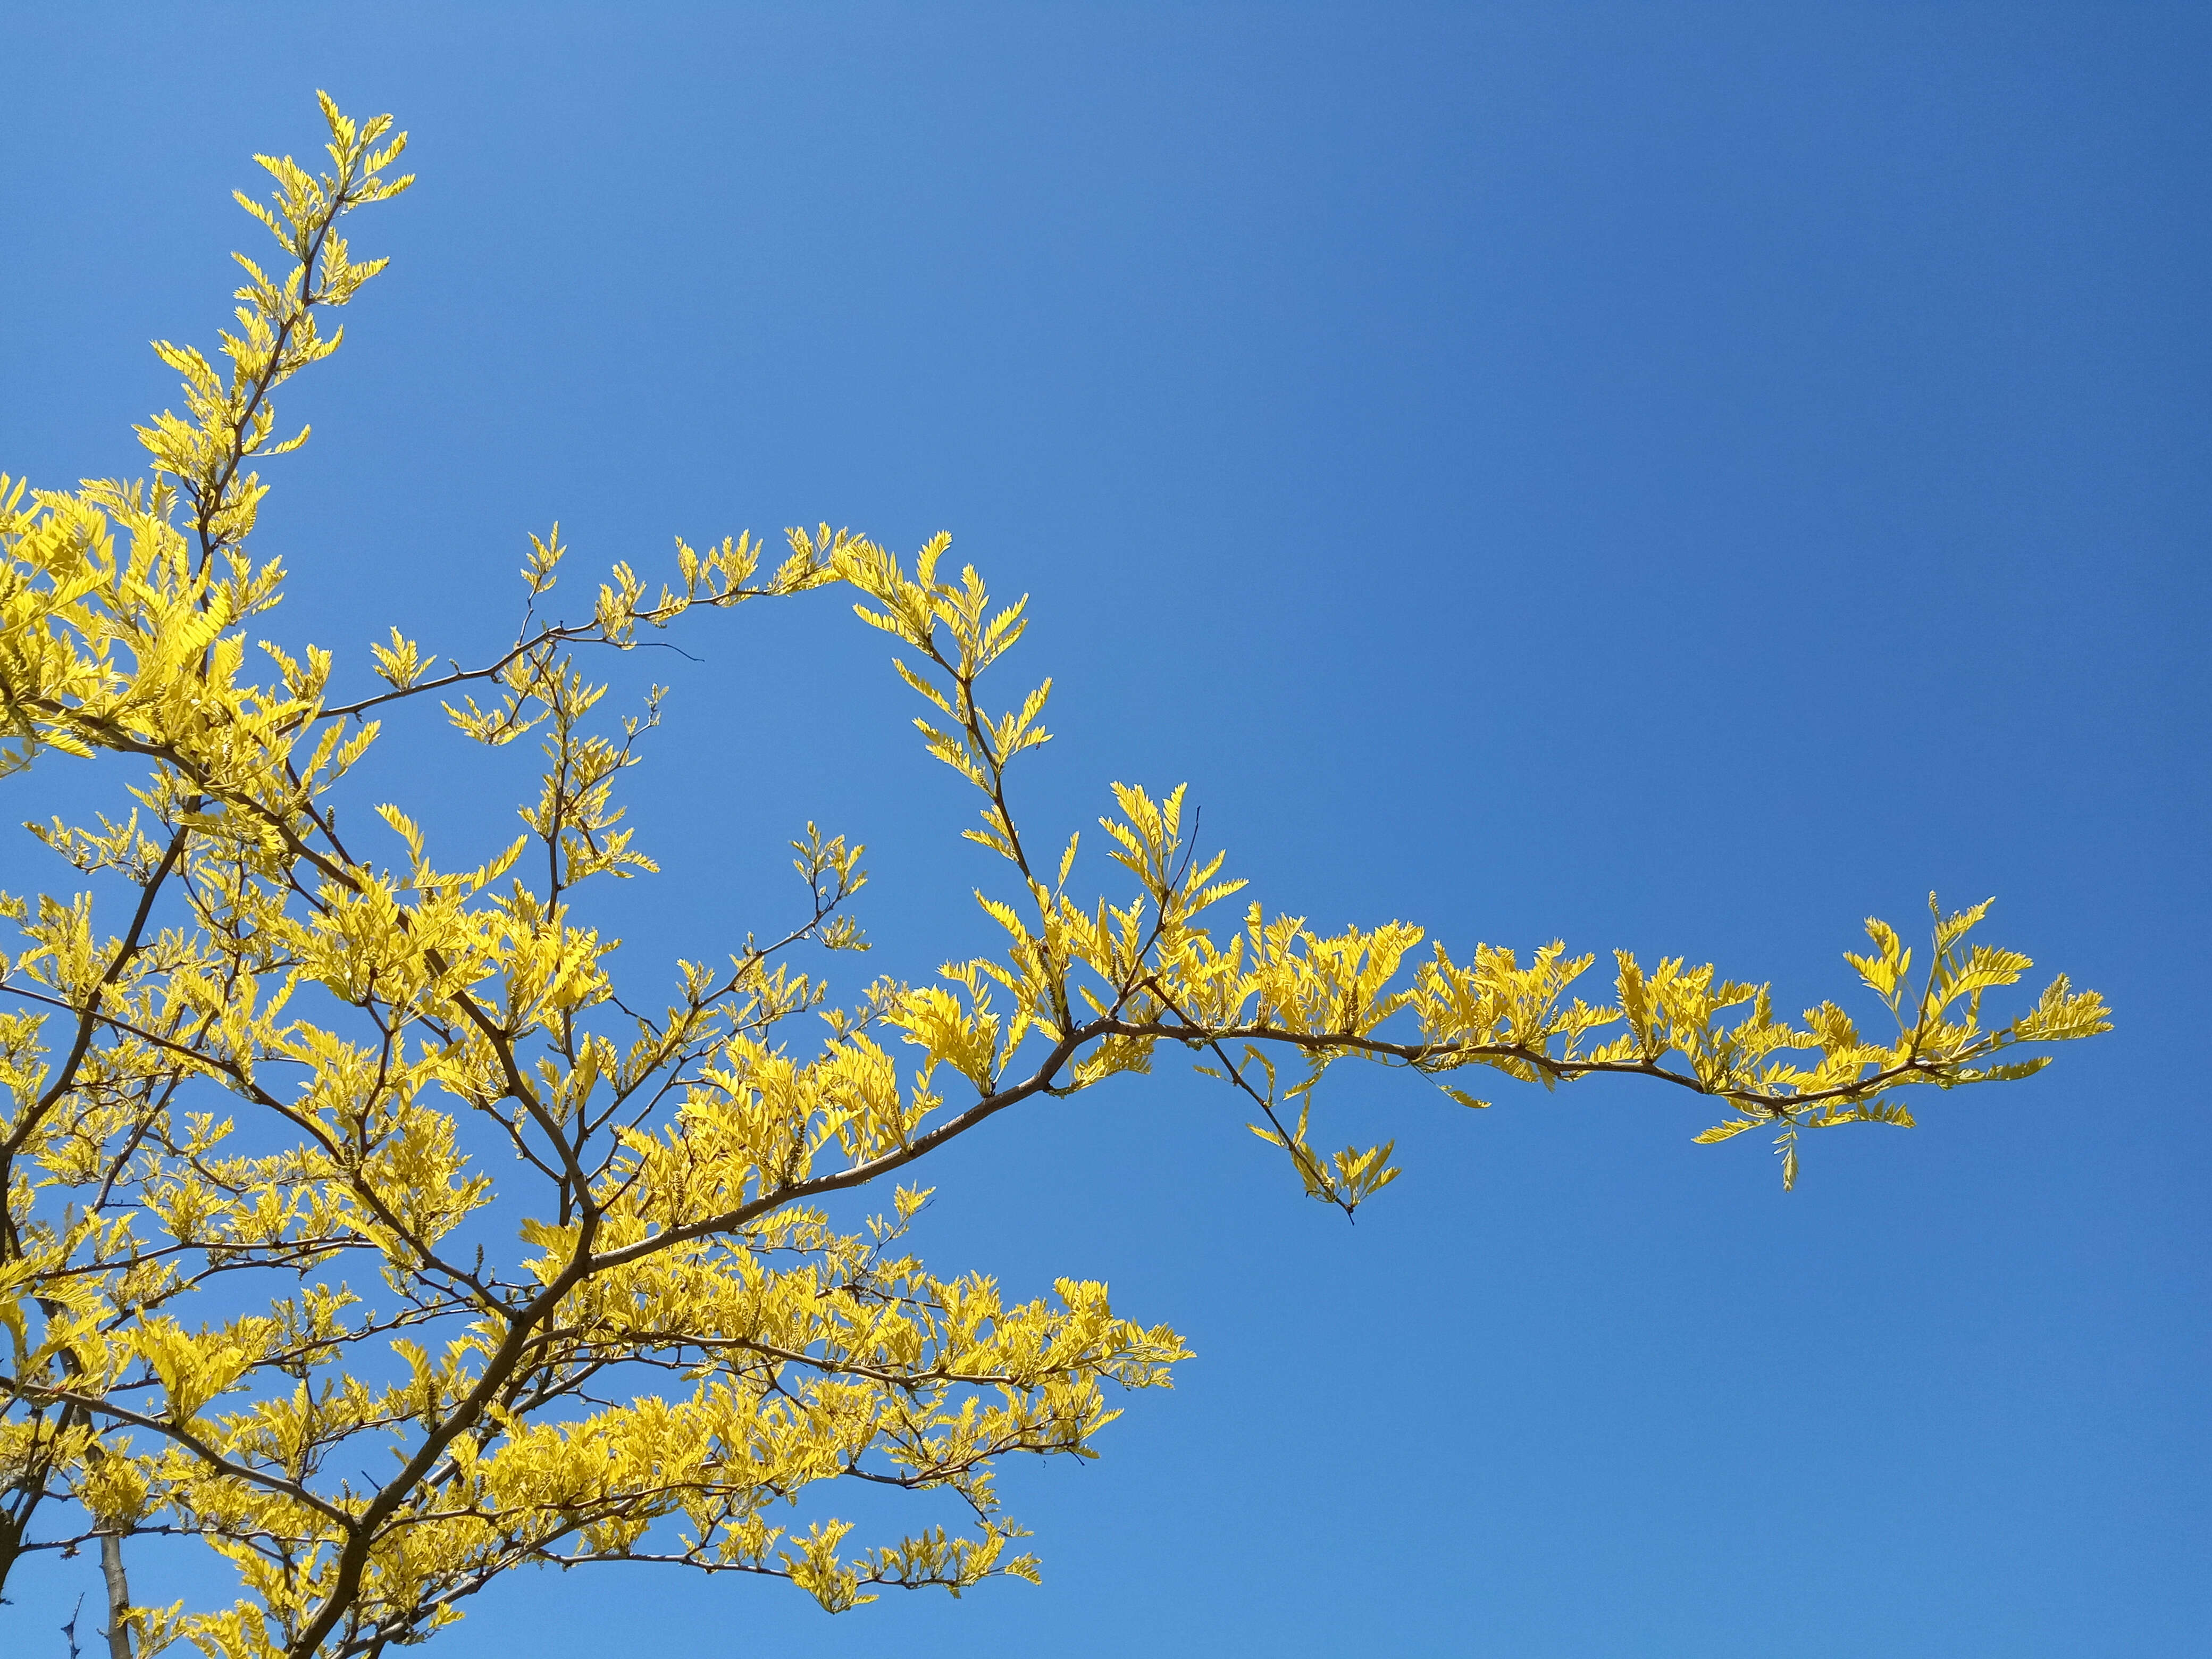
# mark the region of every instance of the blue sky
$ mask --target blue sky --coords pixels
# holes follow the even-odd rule
[[[1133,1316],[1176,1324],[1197,1352],[1172,1395],[1135,1398],[1094,1466],[1009,1468],[1006,1491],[1047,1560],[1045,1586],[887,1601],[833,1620],[788,1587],[611,1573],[526,1579],[484,1597],[444,1653],[694,1654],[2139,1655],[2212,1645],[2207,1412],[2206,836],[2207,18],[2185,7],[398,8],[6,8],[0,466],[49,484],[137,467],[128,423],[176,399],[147,339],[213,341],[252,150],[312,149],[315,87],[411,130],[416,191],[355,223],[356,249],[394,261],[349,316],[347,348],[282,402],[317,435],[277,473],[261,540],[295,572],[286,626],[361,659],[389,623],[466,659],[511,634],[523,537],[558,518],[581,566],[823,518],[908,548],[940,527],[1036,621],[1009,675],[1053,673],[1055,741],[1031,769],[1024,812],[1062,834],[1108,808],[1108,780],[1191,785],[1206,830],[1264,899],[1329,925],[1405,917],[1444,939],[1676,953],[1773,982],[1785,1007],[1844,994],[1860,919],[1998,896],[1990,934],[2106,993],[2120,1024],[2029,1083],[1926,1102],[1920,1129],[1821,1137],[1789,1197],[1755,1137],[1698,1149],[1697,1104],[1595,1085],[1468,1115],[1403,1077],[1350,1079],[1328,1108],[1343,1138],[1396,1135],[1407,1174],[1351,1228],[1297,1189],[1204,1080],[1163,1074],[999,1121],[939,1160],[923,1242],[939,1269],[1106,1278]],[[987,942],[958,787],[919,753],[882,640],[823,599],[700,623],[677,658],[609,665],[626,696],[655,676],[674,693],[633,811],[668,873],[623,893],[624,954],[641,973],[786,917],[782,842],[810,817],[870,843],[870,969],[916,975]],[[505,841],[513,784],[424,726],[427,763],[390,781],[458,846]],[[93,1568],[44,1565],[0,1615],[9,1651],[40,1652]],[[4,885],[61,878],[0,843]]]

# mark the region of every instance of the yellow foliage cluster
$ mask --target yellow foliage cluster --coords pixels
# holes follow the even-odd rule
[[[890,1585],[949,1588],[1036,1571],[994,1485],[1007,1453],[1092,1455],[1113,1389],[1164,1386],[1185,1351],[1176,1333],[1116,1317],[1103,1285],[1062,1279],[1050,1298],[1010,1302],[988,1278],[935,1276],[906,1247],[927,1193],[899,1187],[887,1213],[841,1231],[823,1200],[891,1176],[1006,1108],[1147,1069],[1168,1043],[1236,1090],[1310,1194],[1350,1212],[1395,1176],[1389,1143],[1322,1153],[1310,1139],[1318,1083],[1355,1059],[1437,1078],[1479,1066],[1545,1085],[1630,1073],[1714,1098],[1730,1116],[1699,1139],[1772,1130],[1792,1182],[1801,1130],[1910,1120],[1899,1091],[2023,1076],[2044,1062],[2014,1051],[2106,1029],[2102,1003],[2058,980],[2025,1015],[1985,1023],[1983,994],[2018,981],[2028,959],[1966,940],[1986,906],[1937,917],[1926,973],[1882,923],[1854,964],[1895,1030],[1866,1037],[1834,1003],[1778,1019],[1765,988],[1620,952],[1609,1000],[1572,995],[1593,958],[1480,945],[1462,963],[1402,923],[1325,935],[1256,904],[1218,933],[1206,918],[1242,887],[1186,833],[1182,797],[1118,785],[1103,833],[1128,884],[1121,902],[1074,890],[1079,839],[1039,862],[1009,803],[1007,767],[1040,743],[1049,681],[992,714],[977,684],[1023,635],[1024,604],[994,607],[974,568],[945,578],[943,537],[907,562],[846,532],[797,532],[771,572],[750,536],[678,555],[658,592],[617,565],[577,623],[540,618],[565,556],[557,533],[531,544],[523,628],[494,662],[443,672],[397,629],[370,653],[382,692],[334,701],[332,653],[254,637],[286,577],[246,546],[265,487],[248,465],[299,443],[276,440],[271,392],[340,343],[319,325],[382,267],[350,259],[339,221],[405,189],[388,117],[356,125],[327,101],[329,173],[265,158],[274,200],[242,200],[289,262],[275,277],[247,258],[224,372],[188,347],[156,348],[184,380],[185,408],[140,428],[153,478],[36,494],[0,480],[0,770],[60,756],[128,755],[143,769],[123,818],[33,827],[49,849],[125,901],[113,918],[89,891],[0,900],[21,938],[1,967],[0,1560],[149,1531],[195,1536],[228,1562],[235,1583],[204,1606],[128,1610],[138,1653],[186,1640],[218,1659],[366,1656],[429,1635],[510,1568],[645,1560],[788,1577],[834,1611]],[[776,942],[678,969],[678,992],[653,1012],[620,1000],[573,890],[653,869],[623,823],[617,788],[658,708],[606,726],[578,650],[626,647],[685,614],[835,584],[896,642],[926,745],[981,796],[977,841],[1010,868],[1006,897],[980,896],[1006,948],[841,1010],[787,958],[799,945],[865,949],[850,915],[862,849],[812,828],[793,846],[811,912]],[[497,747],[537,732],[547,763],[519,839],[474,869],[441,869],[407,812],[377,805],[405,857],[385,865],[340,836],[335,806],[386,704],[431,696],[467,739]],[[950,1494],[967,1519],[848,1551],[845,1522],[792,1517],[810,1487],[836,1480]],[[829,1021],[826,1044],[794,1046],[777,1028],[809,1011]],[[520,1171],[495,1194],[482,1155],[497,1147]]]

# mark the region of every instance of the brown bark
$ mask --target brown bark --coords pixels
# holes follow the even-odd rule
[[[127,1616],[131,1604],[118,1534],[110,1533],[100,1534],[100,1559],[108,1600],[108,1625],[106,1633],[111,1659],[132,1659],[132,1646]]]

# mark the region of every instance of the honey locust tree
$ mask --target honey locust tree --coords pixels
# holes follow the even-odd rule
[[[274,196],[240,199],[282,249],[273,273],[248,258],[219,360],[163,343],[184,405],[139,428],[151,477],[49,492],[0,482],[0,696],[14,787],[88,756],[130,793],[94,821],[29,826],[82,884],[3,901],[18,938],[1,976],[0,1575],[29,1551],[101,1552],[116,1656],[189,1642],[222,1659],[369,1656],[435,1633],[484,1585],[515,1567],[645,1561],[790,1579],[835,1612],[892,1586],[951,1589],[1036,1571],[994,1481],[1009,1453],[1091,1456],[1115,1391],[1165,1385],[1181,1340],[1117,1315],[1103,1285],[1069,1277],[1022,1301],[980,1273],[940,1276],[908,1242],[925,1190],[902,1182],[937,1149],[1026,1101],[1079,1094],[1177,1048],[1223,1084],[1310,1197],[1351,1212],[1394,1178],[1390,1143],[1326,1152],[1313,1131],[1319,1085],[1346,1060],[1417,1073],[1468,1106],[1470,1073],[1550,1085],[1616,1073],[1706,1099],[1723,1121],[1698,1139],[1771,1133],[1790,1185],[1806,1130],[1910,1121],[1905,1091],[2022,1077],[2045,1063],[2038,1045],[2106,1030],[2102,1003],[2058,978],[2025,1012],[1985,1019],[1983,996],[2019,981],[2029,958],[1968,939],[1986,906],[1936,916],[1922,965],[1886,924],[1850,963],[1883,1012],[1872,1035],[1834,1002],[1780,1018],[1763,986],[1621,951],[1599,1002],[1576,996],[1592,957],[1482,945],[1456,957],[1403,922],[1326,934],[1255,902],[1217,921],[1243,884],[1191,839],[1182,794],[1114,786],[1105,896],[1078,882],[1078,837],[1043,836],[1017,811],[1009,768],[1040,743],[1048,684],[1000,702],[981,683],[1023,635],[1023,604],[995,607],[972,568],[948,577],[942,537],[907,560],[845,531],[794,531],[773,563],[748,535],[676,553],[663,583],[616,564],[586,611],[557,611],[558,533],[531,542],[522,628],[493,661],[441,669],[396,629],[356,682],[326,649],[264,635],[288,573],[251,550],[264,459],[289,451],[270,395],[340,343],[325,323],[382,265],[352,258],[340,222],[407,187],[388,117],[356,125],[326,100],[328,172],[263,157]],[[833,1000],[805,951],[855,951],[860,848],[810,827],[794,846],[808,895],[777,939],[618,990],[599,927],[616,878],[650,872],[617,797],[653,709],[610,720],[584,664],[690,616],[831,587],[893,640],[927,749],[977,793],[1003,952]],[[464,744],[538,743],[544,768],[517,836],[445,852],[399,804],[337,817],[387,708],[435,698]],[[949,1493],[963,1522],[861,1544],[821,1504],[838,1480]],[[123,1541],[152,1534],[212,1550],[202,1595],[167,1607],[131,1603]],[[831,1196],[869,1186],[884,1194],[873,1219],[833,1225]]]

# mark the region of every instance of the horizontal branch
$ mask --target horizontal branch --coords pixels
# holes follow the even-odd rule
[[[169,1439],[226,1476],[294,1498],[349,1532],[356,1525],[353,1516],[296,1482],[235,1462],[216,1450],[191,1430],[170,1421],[131,1411],[103,1397],[21,1381],[1,1379],[20,1398],[36,1402],[64,1404]]]
[[[1439,1060],[1475,1064],[1494,1060],[1522,1062],[1565,1082],[1595,1075],[1637,1076],[1666,1082],[1709,1097],[1725,1099],[1781,1117],[1802,1107],[1861,1097],[1893,1085],[1934,1081],[1941,1076],[1942,1067],[1917,1057],[1849,1083],[1796,1095],[1767,1095],[1713,1085],[1694,1074],[1671,1070],[1653,1060],[1623,1061],[1560,1059],[1542,1050],[1507,1043],[1403,1043],[1349,1033],[1311,1033],[1263,1024],[1215,1028],[1193,1024],[1098,1021],[1097,1034],[1204,1045],[1217,1042],[1272,1042],[1312,1053],[1339,1053],[1397,1061],[1424,1070]],[[1979,1058],[1999,1047],[1992,1039],[1956,1057],[1963,1061]]]

